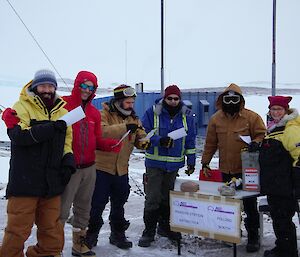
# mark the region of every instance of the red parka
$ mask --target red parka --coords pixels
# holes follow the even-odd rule
[[[112,151],[111,145],[117,144],[117,140],[113,139],[103,139],[101,129],[101,115],[99,111],[90,103],[95,96],[95,92],[98,86],[97,77],[93,73],[86,71],[80,71],[77,76],[74,83],[74,87],[70,96],[64,96],[63,98],[67,103],[65,107],[68,111],[72,110],[81,105],[85,113],[86,117],[72,125],[73,133],[73,139],[72,146],[77,168],[82,168],[87,167],[95,163],[95,152],[96,148],[103,151]],[[82,104],[80,85],[86,81],[90,81],[95,85],[95,90],[86,103],[87,104]],[[114,152],[121,149],[113,148]]]

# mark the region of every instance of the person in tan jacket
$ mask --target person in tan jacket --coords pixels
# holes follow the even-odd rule
[[[120,139],[125,133],[129,133],[122,142],[122,146],[119,153],[111,152],[96,151],[96,168],[97,172],[96,183],[92,200],[92,204],[86,240],[90,248],[96,246],[99,232],[103,224],[102,214],[110,198],[111,207],[109,219],[111,228],[110,243],[122,249],[127,249],[132,247],[132,242],[126,239],[125,232],[129,228],[129,223],[124,216],[124,205],[129,197],[130,189],[128,174],[128,164],[131,153],[134,147],[145,149],[149,146],[149,140],[139,140],[146,136],[146,133],[139,118],[135,114],[133,107],[135,102],[136,92],[132,87],[123,84],[114,89],[114,96],[109,103],[104,103],[101,115],[102,134],[104,138],[106,137]]]
[[[219,169],[221,170],[224,183],[230,181],[233,177],[242,178],[242,171],[241,150],[248,145],[240,139],[240,136],[250,136],[252,141],[248,147],[249,152],[258,150],[259,144],[265,136],[266,130],[263,120],[258,114],[245,108],[245,100],[242,94],[240,87],[235,84],[230,84],[218,98],[216,104],[218,110],[211,118],[208,125],[207,130],[206,140],[201,162],[203,172],[208,177],[210,172],[209,164],[216,151],[219,150]],[[259,226],[259,215],[257,209],[257,198],[248,198],[243,200],[244,210],[247,215],[245,222],[245,226],[248,233],[248,242],[246,248],[247,252],[255,252],[259,250],[258,230]]]

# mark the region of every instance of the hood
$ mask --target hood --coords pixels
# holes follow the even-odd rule
[[[73,99],[76,99],[76,103],[77,101],[79,106],[81,103],[81,92],[80,85],[85,82],[87,81],[91,81],[94,85],[95,86],[95,90],[91,95],[88,100],[88,102],[91,102],[96,95],[95,94],[96,91],[98,87],[97,77],[92,72],[86,71],[80,71],[77,75],[74,82],[74,86],[71,93]]]
[[[276,124],[268,129],[268,131],[271,131],[275,129],[275,127],[277,127],[286,126],[286,127],[295,125],[300,126],[300,119],[299,114],[297,110],[297,109],[292,108],[290,109],[289,109],[287,114],[285,114],[281,120]]]
[[[241,103],[240,110],[244,109],[245,103],[244,97],[243,97],[241,88],[237,85],[233,83],[231,83],[218,97],[217,101],[216,102],[216,107],[218,110],[222,110],[222,101],[223,95],[227,93],[229,91],[233,91],[237,93],[241,96]]]

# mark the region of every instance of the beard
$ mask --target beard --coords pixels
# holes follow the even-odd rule
[[[41,99],[49,111],[54,107],[54,103],[55,93],[37,93],[37,94]]]

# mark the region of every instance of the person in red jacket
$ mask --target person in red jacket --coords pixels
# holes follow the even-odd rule
[[[116,144],[118,140],[114,139],[103,139],[101,133],[101,113],[90,103],[95,96],[95,93],[98,86],[97,82],[97,78],[93,73],[86,71],[80,71],[77,76],[74,83],[74,87],[70,96],[64,96],[63,99],[67,102],[66,109],[70,111],[81,106],[86,116],[85,118],[72,125],[73,133],[73,149],[77,171],[72,176],[62,196],[61,214],[60,219],[64,225],[69,216],[70,209],[73,203],[73,217],[72,221],[73,231],[73,240],[72,255],[77,256],[87,256],[92,257],[97,255],[86,246],[85,241],[86,229],[88,224],[91,205],[91,201],[96,179],[95,156],[95,150],[98,149],[104,151],[119,151],[121,146],[111,147]]]

